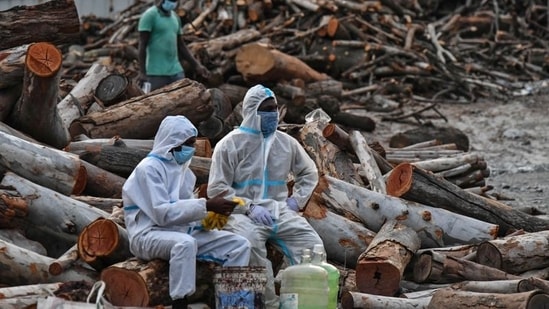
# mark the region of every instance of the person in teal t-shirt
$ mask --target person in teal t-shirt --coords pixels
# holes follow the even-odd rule
[[[195,69],[198,74],[205,78],[209,78],[209,71],[200,63],[195,59],[188,49],[182,38],[182,27],[180,17],[173,11],[177,6],[177,0],[161,0],[159,3],[146,10],[142,15],[139,21],[138,27],[139,35],[139,58],[140,74],[139,79],[141,83],[146,82],[151,82],[151,90],[155,90],[173,82],[185,78],[185,73],[182,65],[180,59],[188,61]]]

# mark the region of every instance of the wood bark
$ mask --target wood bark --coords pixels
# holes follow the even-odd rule
[[[8,124],[14,128],[28,134],[39,141],[59,149],[67,145],[69,141],[68,131],[64,126],[57,110],[59,75],[62,59],[61,51],[51,44],[43,42],[31,44],[28,48],[25,60],[26,67],[24,77],[22,94],[12,111],[8,120]]]
[[[475,292],[482,293],[494,293],[509,294],[521,292],[526,292],[526,290],[519,290],[519,284],[524,279],[510,279],[508,280],[479,281],[466,281],[455,283],[450,286],[451,289],[456,290]]]
[[[549,231],[539,231],[541,232],[531,233],[487,241],[479,244],[477,252],[477,259],[479,263],[515,274],[539,268],[543,268],[549,266]]]
[[[427,309],[451,308],[459,309],[482,308],[523,308],[525,309],[544,308],[549,301],[549,296],[540,291],[534,291],[510,294],[480,293],[464,291],[455,291],[448,289],[440,289],[434,293],[430,303]]]
[[[379,231],[383,222],[392,219],[396,219],[418,232],[422,242],[422,247],[440,247],[452,245],[475,244],[483,239],[490,240],[495,239],[499,226],[457,214],[439,208],[427,206],[374,192],[358,186],[350,184],[330,176],[322,176],[315,191],[321,196],[324,204],[337,213],[349,213],[361,220],[367,228],[373,231]]]
[[[497,224],[500,226],[500,235],[504,235],[515,230],[522,229],[526,231],[533,232],[545,230],[549,229],[549,221],[538,218],[524,213],[509,206],[493,200],[486,199],[466,191],[446,180],[435,176],[428,172],[407,163],[403,163],[396,166],[387,179],[387,190],[388,194],[394,196],[421,203],[428,204],[470,217]]]
[[[486,281],[499,280],[518,279],[519,277],[507,273],[496,268],[490,267],[463,259],[457,258],[432,251],[423,253],[418,257],[413,269],[414,277],[414,281],[420,283],[424,282],[443,283],[462,281],[468,280],[475,281]]]
[[[321,174],[329,175],[349,183],[359,185],[363,185],[364,183],[355,168],[351,159],[347,153],[341,150],[322,136],[322,131],[326,125],[326,123],[319,121],[314,121],[304,125],[299,133],[299,138],[308,154],[313,158]]]
[[[168,291],[169,283],[168,273],[169,265],[167,261],[157,259],[146,262],[133,257],[125,261],[117,263],[106,268],[101,273],[101,280],[105,281],[107,287],[105,294],[112,304],[116,306],[145,306],[168,305],[172,302]],[[204,301],[213,308],[215,307],[212,279],[215,265],[210,263],[197,262],[197,267],[196,292],[188,298],[190,302],[198,300]]]
[[[0,50],[0,89],[15,86],[22,84],[24,74],[25,66],[25,61],[27,50],[29,46],[28,44],[23,45],[4,50]]]
[[[351,143],[353,147],[354,151],[358,158],[360,162],[361,170],[365,172],[367,178],[370,185],[371,190],[382,194],[386,194],[386,187],[384,179],[379,167],[378,166],[373,154],[374,151],[369,147],[363,135],[359,132],[354,130],[349,133]]]
[[[117,224],[112,220],[105,218],[98,218],[83,229],[78,238],[78,253],[81,259],[98,271],[116,263],[124,261],[132,256],[129,247],[129,240],[126,230]]]
[[[95,100],[93,96],[96,88],[101,80],[108,75],[108,68],[100,63],[94,63],[87,71],[84,77],[79,80],[77,85],[73,87],[69,94],[64,97],[57,105],[58,110],[64,126],[68,129],[73,121],[78,118],[85,115],[85,112],[90,105]]]
[[[358,292],[345,292],[341,297],[341,304],[343,309],[365,308],[372,309],[401,308],[409,308],[426,309],[430,301],[431,297],[427,297],[415,299],[411,299],[396,297],[384,296]]]
[[[415,253],[420,247],[420,240],[416,232],[412,229],[394,220],[391,220],[386,222],[376,235],[366,250],[359,257],[356,268],[356,281],[358,289],[364,293],[386,296],[394,296],[398,290],[405,269]]]
[[[83,167],[79,158],[75,155],[49,147],[45,147],[5,133],[0,131],[0,143],[2,146],[0,149],[0,165],[6,169],[18,174],[27,179],[38,184],[66,195],[82,193],[86,185],[86,171]]]
[[[7,122],[9,114],[10,114],[13,108],[16,104],[21,94],[22,88],[22,84],[19,85],[11,86],[4,88],[0,88],[0,122]]]
[[[322,205],[321,200],[315,193],[308,203],[303,213],[303,215],[323,240],[324,246],[328,259],[339,263],[349,268],[355,268],[357,260],[361,253],[365,251],[375,236],[374,232],[369,230],[359,223],[332,212]]]
[[[13,173],[7,172],[0,183],[3,186],[8,186],[14,189],[24,198],[29,201],[28,208],[28,214],[24,219],[28,224],[26,227],[26,234],[29,239],[35,240],[44,245],[48,251],[49,256],[57,257],[64,253],[76,243],[79,233],[91,222],[100,217],[108,217],[109,214],[100,210],[41,186]]]
[[[196,126],[202,121],[210,117],[213,112],[210,95],[206,90],[204,85],[189,79],[184,79],[142,96],[136,97],[109,107],[102,111],[92,113],[77,119],[70,126],[71,137],[84,134],[91,138],[108,138],[118,135],[124,138],[149,139],[154,136],[162,120],[168,115],[184,115]],[[138,123],[139,130],[134,129]]]
[[[51,1],[33,6],[17,6],[5,11],[0,11],[0,18],[8,27],[4,27],[0,28],[0,40],[4,49],[34,42],[46,41],[56,44],[74,43],[80,41],[80,22],[77,11],[76,5],[74,0],[62,0],[60,1]]]
[[[53,258],[37,254],[32,251],[24,249],[2,240],[0,240],[0,265],[2,268],[2,276],[0,276],[0,284],[5,284],[9,286],[26,285],[42,283],[48,283],[83,280],[91,282],[97,280],[98,274],[94,271],[81,267],[75,267],[62,273],[58,276],[52,276],[48,271],[48,266],[53,260]]]
[[[297,58],[276,50],[257,43],[243,45],[238,51],[235,59],[237,69],[244,77],[248,81],[254,83],[271,82],[284,80],[299,79],[308,82],[324,80],[328,79],[327,75],[319,73]]]
[[[105,170],[93,164],[91,164],[85,161],[81,161],[82,166],[86,169],[86,186],[82,193],[88,195],[99,197],[114,198],[121,198],[122,191],[122,187],[126,179],[120,176]]]

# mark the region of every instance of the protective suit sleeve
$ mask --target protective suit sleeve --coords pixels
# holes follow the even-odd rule
[[[162,175],[161,171],[154,169],[137,169],[135,177],[133,178],[135,182],[133,187],[128,189],[128,193],[132,193],[131,198],[148,217],[158,226],[164,226],[179,225],[199,220],[205,217],[207,212],[206,207],[206,200],[202,198],[198,199],[187,199],[171,201],[165,184],[166,180]]]
[[[295,151],[295,155],[292,162],[292,171],[294,175],[295,184],[294,184],[292,196],[298,203],[299,209],[303,209],[311,196],[318,182],[319,177],[316,165],[303,148],[297,141],[293,141]]]

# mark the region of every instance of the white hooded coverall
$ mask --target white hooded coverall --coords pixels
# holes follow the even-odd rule
[[[152,151],[137,166],[124,184],[122,193],[125,221],[130,243],[130,250],[136,257],[146,260],[157,258],[169,261],[169,290],[172,299],[180,299],[195,292],[196,268],[196,259],[216,262],[224,266],[248,266],[250,255],[250,243],[245,238],[226,231],[203,231],[201,221],[207,214],[205,198],[195,198],[193,194],[196,177],[188,167],[190,160],[182,165],[176,163],[170,150],[182,144],[191,137],[197,135],[197,130],[188,119],[182,116],[168,116],[162,122],[154,139]]]
[[[300,209],[304,207],[311,195],[318,181],[318,172],[315,164],[295,138],[283,132],[278,131],[266,138],[262,135],[260,117],[257,113],[258,106],[267,98],[276,98],[271,90],[261,85],[257,85],[249,89],[243,100],[242,111],[243,120],[240,127],[232,131],[219,141],[214,148],[208,184],[208,195],[213,196],[228,189],[227,196],[236,196],[246,200],[246,207],[237,207],[230,217],[225,229],[244,236],[251,242],[252,250],[250,265],[257,266],[265,266],[267,270],[266,302],[267,308],[278,308],[278,299],[275,293],[272,266],[267,257],[266,242],[268,241],[284,253],[290,265],[300,263],[302,250],[306,248],[310,249],[316,244],[322,244],[322,240],[306,220],[287,206],[286,201],[288,195],[287,180],[289,175],[293,175],[295,182],[292,195],[298,202]],[[274,222],[273,226],[257,225],[244,213],[251,204],[267,208],[270,212]]]

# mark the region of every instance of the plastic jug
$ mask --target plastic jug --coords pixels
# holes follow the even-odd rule
[[[304,249],[301,264],[290,266],[286,268],[282,274],[280,293],[280,309],[328,309],[328,294],[329,290],[328,283],[328,272],[323,268],[317,265],[311,263],[310,249]]]
[[[313,248],[312,264],[320,266],[326,270],[328,274],[328,284],[329,288],[328,301],[328,309],[335,309],[338,307],[338,303],[339,283],[340,273],[337,268],[326,261],[326,254],[324,250],[323,245],[317,243]]]

